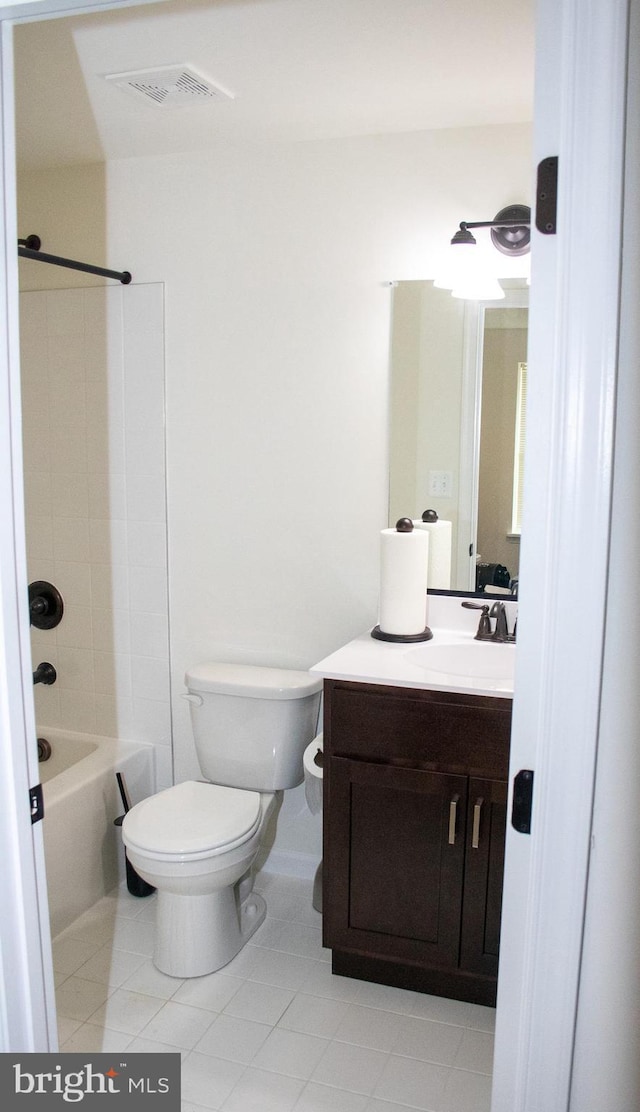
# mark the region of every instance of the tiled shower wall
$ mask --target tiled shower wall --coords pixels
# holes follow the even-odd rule
[[[164,322],[162,285],[34,291],[20,295],[24,463],[29,580],[50,580],[62,593],[66,607],[61,625],[51,631],[32,630],[33,665],[49,660],[59,674],[54,686],[35,686],[36,717],[39,734],[48,727],[148,742],[155,745],[157,788],[172,783],[167,570],[167,539],[164,420]]]

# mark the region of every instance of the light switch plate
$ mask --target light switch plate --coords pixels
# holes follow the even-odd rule
[[[453,480],[453,475],[451,471],[437,470],[431,470],[429,473],[429,495],[435,497],[450,498],[452,494]]]

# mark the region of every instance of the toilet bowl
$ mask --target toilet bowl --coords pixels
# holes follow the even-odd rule
[[[156,927],[153,960],[157,968],[171,976],[184,978],[204,975],[228,964],[263,921],[267,907],[262,897],[253,891],[253,865],[279,793],[303,780],[302,754],[315,732],[322,683],[305,672],[222,664],[206,664],[186,674],[197,753],[207,780],[187,780],[142,801],[128,811],[121,826],[128,859],[138,874],[157,889]]]
[[[153,964],[172,977],[191,977],[203,975],[227,964],[235,956],[265,918],[266,906],[261,896],[253,892],[250,871],[275,802],[275,793],[256,793],[189,780],[143,801],[127,814],[126,851],[136,871],[159,891]],[[246,876],[244,890],[240,880]]]

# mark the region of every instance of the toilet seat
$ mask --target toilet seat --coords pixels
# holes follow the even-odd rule
[[[186,781],[163,791],[140,802],[125,815],[121,831],[125,845],[161,860],[196,860],[225,853],[248,841],[259,827],[261,814],[261,797],[259,792],[222,786],[200,781]]]

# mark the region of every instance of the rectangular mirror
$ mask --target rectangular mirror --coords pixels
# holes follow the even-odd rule
[[[482,303],[452,298],[450,291],[435,288],[432,281],[396,282],[393,295],[390,383],[390,479],[389,524],[393,526],[400,517],[420,518],[425,510],[434,509],[440,519],[452,522],[450,591],[511,594],[517,590],[519,571],[521,487],[526,421],[526,393],[528,290],[525,279],[502,280],[505,300]]]

